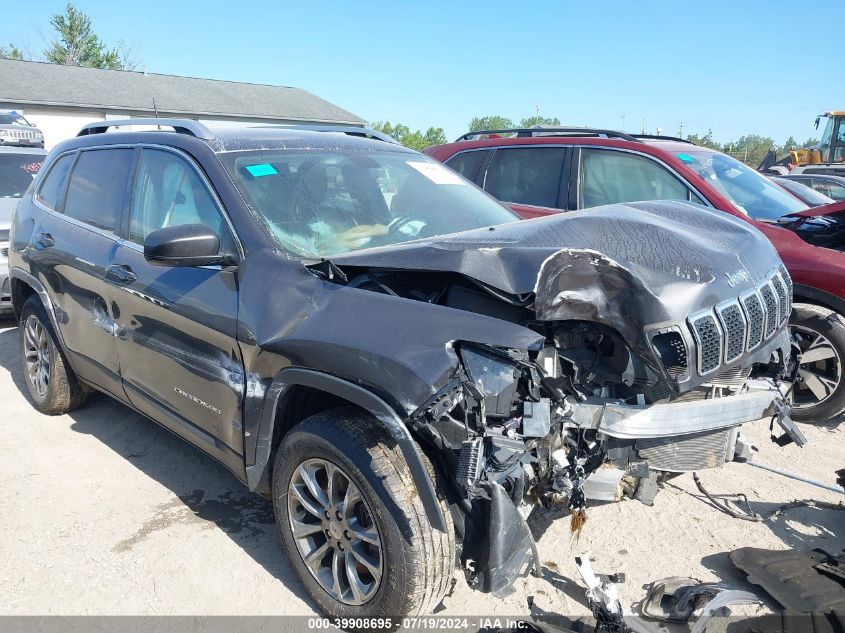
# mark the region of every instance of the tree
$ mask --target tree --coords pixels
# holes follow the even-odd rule
[[[0,46],[0,58],[19,60],[27,59],[23,51],[14,44],[10,43],[8,47]]]
[[[800,146],[803,147],[817,147],[820,145],[820,141],[818,138],[810,137]]]
[[[525,128],[529,128],[537,126],[560,126],[561,124],[560,120],[556,117],[545,117],[537,115],[521,119],[518,127]]]
[[[132,70],[135,65],[129,58],[129,53],[123,41],[120,41],[116,47],[109,48],[93,31],[90,17],[75,8],[72,3],[67,3],[64,13],[51,15],[50,22],[58,37],[51,47],[44,52],[47,61],[58,64],[122,70]]]
[[[741,137],[738,141],[730,143],[732,155],[750,165],[756,166],[762,162],[768,152],[775,144],[773,139],[754,134],[749,134]]]
[[[488,130],[509,129],[514,127],[513,121],[506,117],[498,115],[488,115],[490,116],[476,117],[471,120],[469,124],[469,132]]]
[[[409,127],[403,124],[399,124],[393,125],[389,122],[376,122],[370,125],[374,129],[390,136],[406,147],[420,151],[431,146],[446,143],[447,141],[443,128],[439,128],[429,127],[424,134],[421,130],[411,131]]]
[[[798,142],[791,135],[783,144],[783,148],[784,152],[794,149],[799,148]]]
[[[723,146],[714,140],[713,137],[712,130],[708,130],[708,134],[701,136],[694,134],[687,134],[686,140],[696,145],[697,145],[722,152]]]

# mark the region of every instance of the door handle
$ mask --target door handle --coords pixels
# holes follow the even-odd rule
[[[34,243],[37,249],[42,250],[54,246],[55,241],[51,234],[45,232],[41,232],[36,235],[34,239]]]
[[[113,264],[107,267],[106,272],[106,277],[112,281],[122,284],[128,284],[136,281],[138,277],[129,266]]]

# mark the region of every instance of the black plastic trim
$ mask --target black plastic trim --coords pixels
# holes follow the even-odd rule
[[[297,368],[285,368],[279,372],[267,391],[257,434],[254,463],[246,466],[247,484],[252,491],[266,485],[271,467],[272,439],[278,402],[287,389],[295,385],[310,387],[335,395],[368,411],[383,424],[396,441],[407,463],[430,522],[435,529],[445,532],[447,528],[431,478],[423,462],[421,452],[404,422],[384,400],[364,388],[332,375],[312,370]]]

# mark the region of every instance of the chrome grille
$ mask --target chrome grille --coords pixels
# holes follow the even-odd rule
[[[722,335],[711,310],[706,313],[695,315],[689,319],[697,345],[698,353],[698,368],[701,375],[707,374],[718,368],[721,362],[722,352]]]
[[[755,288],[740,295],[738,299],[726,301],[709,310],[705,310],[690,316],[687,320],[697,347],[697,366],[699,375],[706,375],[716,370],[723,364],[729,365],[740,359],[744,352],[755,350],[764,340],[770,338],[788,319],[791,307],[791,282],[783,269],[772,272],[769,277]]]
[[[37,138],[36,133],[32,131],[8,130],[6,136],[11,138],[24,139],[33,139]]]

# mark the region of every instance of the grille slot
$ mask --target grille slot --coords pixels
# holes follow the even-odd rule
[[[725,363],[729,363],[737,359],[744,353],[746,345],[746,321],[737,301],[721,304],[715,308],[725,335],[725,348],[724,359]]]
[[[698,347],[698,366],[699,374],[704,375],[716,370],[720,366],[722,355],[722,335],[715,318],[711,311],[689,317],[689,321]]]
[[[780,274],[778,273],[771,279],[778,299],[780,311],[779,312],[779,324],[783,324],[789,317],[791,310],[791,294],[788,289]]]
[[[686,472],[721,466],[732,457],[736,434],[735,429],[730,428],[713,431],[706,431],[682,436],[638,439],[635,444],[635,449],[640,457],[648,461],[650,468],[674,472]]]
[[[752,291],[743,295],[740,300],[748,325],[747,351],[753,350],[762,342],[765,323],[765,315],[761,300],[756,291]]]
[[[768,282],[760,287],[760,294],[763,300],[766,314],[765,338],[769,338],[774,332],[777,325],[778,317],[778,306],[774,291]]]
[[[791,277],[783,264],[779,270],[781,277],[785,284],[787,288],[788,293],[790,297],[793,295],[793,283]]]

